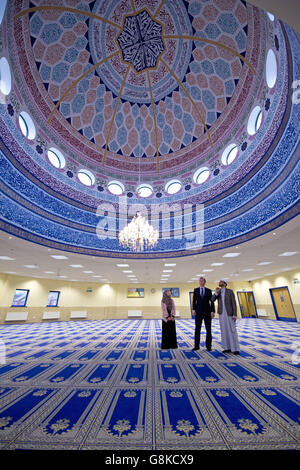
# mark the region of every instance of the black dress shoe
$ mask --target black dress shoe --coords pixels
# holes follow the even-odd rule
[[[195,351],[201,349],[199,347],[197,348],[195,347],[191,350]]]
[[[232,351],[229,349],[227,350],[223,350],[222,352],[224,353],[228,353]]]
[[[210,348],[206,348],[207,351],[212,351],[212,349]]]
[[[235,355],[239,355],[240,354],[239,351],[234,351],[233,354]]]

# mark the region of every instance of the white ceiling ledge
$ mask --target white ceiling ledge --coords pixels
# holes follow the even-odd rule
[[[268,12],[272,13],[276,17],[292,27],[296,31],[300,34],[300,1],[298,0],[246,0],[250,3]]]

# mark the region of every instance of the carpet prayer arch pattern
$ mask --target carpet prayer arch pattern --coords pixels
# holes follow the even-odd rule
[[[1,351],[0,374],[0,449],[159,449],[300,449],[300,324],[254,319],[238,319],[237,326],[241,348],[240,356],[222,352],[219,323],[213,319],[213,343],[211,352],[205,350],[205,331],[202,335],[200,351],[193,351],[194,323],[192,319],[176,320],[178,346],[177,350],[161,350],[161,320],[120,320],[59,322],[40,324],[17,324],[0,326]]]

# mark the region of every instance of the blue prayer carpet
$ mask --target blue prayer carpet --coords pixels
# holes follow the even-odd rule
[[[222,352],[218,319],[213,321],[213,349],[209,353],[205,348],[205,329],[202,334],[200,351],[192,351],[194,335],[194,321],[189,319],[176,320],[178,350],[161,350],[161,320],[114,320],[62,322],[0,326],[0,336],[3,352],[0,365],[0,449],[92,449],[200,450],[207,449],[300,449],[300,324],[254,319],[238,320],[237,325],[241,348],[240,356]]]

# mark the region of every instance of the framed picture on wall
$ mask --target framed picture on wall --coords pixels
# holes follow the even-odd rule
[[[47,307],[57,307],[58,305],[59,298],[60,294],[60,291],[49,291],[48,298]]]
[[[166,290],[170,290],[171,292],[171,297],[180,297],[180,289],[176,287],[175,288],[173,287],[165,287],[167,288],[162,288],[162,292],[163,294]]]
[[[127,291],[127,297],[130,298],[144,298],[144,288],[128,288]]]
[[[25,307],[27,303],[27,299],[29,294],[29,290],[27,289],[16,289],[15,293],[13,298],[12,307]]]

